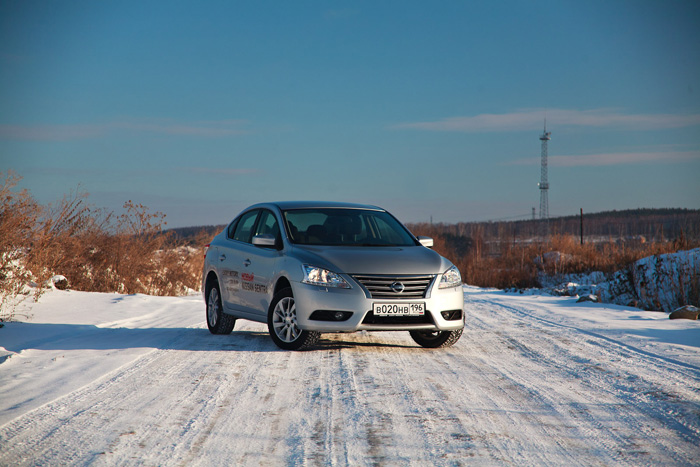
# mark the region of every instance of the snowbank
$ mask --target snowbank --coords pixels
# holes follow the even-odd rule
[[[668,254],[656,255],[641,259],[628,268],[608,276],[600,272],[596,272],[586,275],[566,275],[555,278],[542,278],[545,288],[553,294],[563,296],[577,296],[595,295],[604,302],[651,310],[664,311],[669,313],[681,306],[688,304],[697,304],[700,297],[700,247],[695,249]]]

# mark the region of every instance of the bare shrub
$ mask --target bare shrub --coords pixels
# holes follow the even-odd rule
[[[140,293],[155,295],[180,295],[198,287],[201,267],[198,256],[191,248],[179,245],[173,240],[173,236],[163,232],[165,215],[159,212],[151,213],[146,206],[129,201],[124,204],[125,212],[118,216],[111,214],[97,218],[93,217],[88,229],[84,230],[73,243],[76,261],[64,262],[65,275],[76,289],[103,292]],[[195,273],[198,264],[200,269]]]
[[[65,275],[71,288],[84,291],[180,295],[199,289],[202,263],[202,250],[198,247],[208,242],[208,238],[195,239],[203,244],[194,246],[177,243],[172,235],[163,231],[165,215],[159,212],[151,213],[146,206],[129,201],[124,204],[124,212],[120,214],[93,208],[87,204],[87,194],[78,191],[72,192],[55,205],[43,206],[36,202],[26,190],[15,190],[20,178],[12,173],[0,174],[3,181],[0,190],[0,308],[0,320],[12,319],[15,305],[28,291],[27,285],[33,282],[41,285],[57,274]],[[39,286],[33,289],[37,299],[43,289]]]
[[[411,224],[411,230],[417,235],[427,235],[433,237],[435,250],[452,261],[460,269],[464,283],[482,287],[515,288],[540,287],[539,280],[540,275],[552,276],[596,272],[611,273],[625,269],[642,258],[697,247],[699,242],[690,240],[682,232],[679,238],[671,241],[639,242],[633,243],[612,241],[581,244],[579,237],[572,235],[554,235],[545,241],[520,238],[504,231],[493,237],[484,226],[478,224],[472,225],[468,236],[459,234],[458,226],[451,225]],[[689,294],[699,294],[691,290]]]
[[[456,264],[462,273],[464,282],[482,287],[508,288],[513,287],[524,288],[536,286],[538,264],[534,260],[540,252],[533,246],[525,246],[523,247],[504,247],[500,254],[493,255],[485,254],[483,248],[473,250],[469,255],[456,259]],[[482,242],[476,242],[477,245]]]
[[[23,267],[22,261],[26,253],[40,211],[40,207],[26,190],[13,191],[21,178],[11,172],[4,174],[0,172],[1,185],[0,190],[0,321],[12,319],[17,305],[21,300],[17,300],[27,294],[26,285],[32,278],[31,274]]]
[[[27,244],[28,248],[26,253],[25,266],[33,275],[36,281],[41,284],[49,280],[55,274],[65,274],[68,270],[67,266],[78,258],[77,252],[81,246],[81,240],[93,225],[93,217],[90,209],[86,203],[87,195],[76,191],[66,196],[55,206],[39,207],[37,211],[38,216]]]

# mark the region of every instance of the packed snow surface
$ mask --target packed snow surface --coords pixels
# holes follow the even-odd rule
[[[697,321],[669,320],[666,314],[612,305],[577,303],[575,298],[511,294],[465,286],[466,329],[456,346],[441,350],[422,349],[404,332],[324,334],[320,345],[307,352],[284,352],[275,347],[262,324],[239,321],[232,335],[214,336],[206,330],[203,300],[198,296],[178,298],[51,291],[33,305],[25,322],[5,323],[0,334],[0,465],[583,465],[698,465],[700,454],[700,328]]]

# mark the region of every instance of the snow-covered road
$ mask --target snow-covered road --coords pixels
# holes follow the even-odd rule
[[[0,330],[0,362],[0,423],[0,465],[579,465],[697,465],[700,461],[700,330],[696,322],[668,320],[665,315],[620,307],[576,303],[572,298],[512,295],[465,286],[467,325],[461,340],[451,349],[430,350],[417,347],[406,333],[325,334],[320,346],[308,352],[278,351],[262,325],[239,321],[231,336],[210,336],[204,321],[204,305],[200,297],[168,298],[53,291],[32,308],[33,318],[26,323],[9,323]]]

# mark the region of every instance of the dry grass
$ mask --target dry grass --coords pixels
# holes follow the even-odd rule
[[[103,292],[140,293],[155,295],[180,295],[199,288],[202,263],[202,249],[178,244],[172,236],[163,232],[164,214],[149,212],[146,206],[127,201],[121,214],[94,209],[87,204],[87,196],[79,192],[71,193],[54,206],[43,206],[36,202],[26,190],[19,191],[15,189],[19,179],[15,174],[0,175],[0,251],[0,296],[5,316],[0,316],[0,320],[12,318],[9,303],[17,303],[16,298],[29,293],[40,295],[43,289],[37,286],[30,293],[26,286],[30,283],[43,284],[57,274],[65,276],[71,288],[77,290]]]
[[[464,282],[481,287],[493,287],[501,289],[539,287],[538,279],[542,273],[551,276],[562,274],[585,273],[596,271],[610,273],[627,268],[636,261],[649,256],[675,252],[700,246],[699,241],[689,241],[683,236],[673,241],[629,244],[613,241],[581,244],[578,237],[566,235],[553,236],[548,241],[536,242],[527,242],[489,238],[488,242],[478,234],[471,238],[458,241],[445,237],[438,227],[422,225],[412,230],[418,235],[428,235],[433,237],[435,241],[434,249],[454,262],[461,271]]]
[[[20,178],[12,174],[8,174],[0,188],[0,309],[10,314],[14,312],[15,299],[26,293],[25,286],[32,278],[31,274],[24,268],[23,261],[28,251],[28,247],[37,218],[39,206],[26,190],[14,192],[13,190]],[[4,318],[0,314],[0,319]]]

